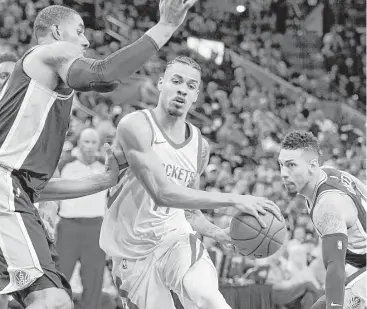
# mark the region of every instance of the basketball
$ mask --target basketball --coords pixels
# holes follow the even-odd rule
[[[255,217],[247,214],[241,213],[238,214],[232,219],[230,227],[230,236],[234,245],[236,246],[237,250],[241,255],[253,258],[264,258],[272,255],[280,249],[286,237],[286,228],[285,221],[280,221],[270,212],[266,210],[266,214],[261,216],[267,227],[263,229]]]

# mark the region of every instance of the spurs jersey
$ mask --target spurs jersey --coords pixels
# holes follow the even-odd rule
[[[120,173],[120,180],[116,186],[109,190],[109,208],[102,224],[100,243],[101,248],[111,257],[122,257],[126,259],[141,259],[146,257],[158,246],[174,239],[185,233],[193,233],[192,227],[186,219],[182,209],[167,208],[163,205],[157,205],[150,196],[128,166]],[[165,133],[156,119],[152,110],[137,111],[142,112],[150,123],[153,134],[152,148],[159,158],[165,170],[169,181],[182,186],[188,186],[198,174],[201,154],[202,140],[200,131],[190,123],[186,123],[186,128],[190,135],[183,144],[174,144]]]
[[[12,172],[12,175],[18,178],[24,189],[29,195],[33,202],[39,193],[45,186],[53,174],[58,163],[67,132],[74,92],[71,88],[50,90],[29,77],[23,70],[23,60],[34,48],[27,52],[16,64],[12,73],[0,93],[0,166]]]
[[[348,196],[352,199],[358,212],[358,217],[354,224],[347,229],[348,237],[348,246],[346,256],[346,262],[354,267],[361,268],[366,266],[367,241],[366,224],[366,197],[357,186],[353,180],[349,177],[347,173],[328,167],[322,167],[323,178],[316,188],[311,204],[311,207],[307,204],[312,220],[313,220],[313,214],[315,207],[317,207],[318,202],[323,195],[327,193],[331,193],[342,194],[341,198]]]

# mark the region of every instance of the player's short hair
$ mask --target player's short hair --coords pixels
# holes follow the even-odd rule
[[[283,140],[281,144],[282,149],[294,150],[301,149],[303,150],[315,152],[318,156],[321,156],[321,151],[319,143],[317,139],[313,134],[309,132],[299,131],[294,131],[287,134],[286,135]]]
[[[0,54],[0,64],[4,62],[16,62],[18,61],[18,57],[13,53],[4,53]]]
[[[43,37],[49,32],[51,26],[55,24],[56,25],[60,24],[60,22],[65,20],[75,15],[80,15],[76,11],[70,8],[64,6],[56,5],[51,5],[41,10],[38,14],[34,23],[34,35],[36,39]]]
[[[197,70],[201,73],[201,68],[199,64],[196,61],[189,57],[185,56],[177,56],[177,57],[167,63],[166,69],[176,63],[181,63],[187,65],[188,65],[193,68]]]

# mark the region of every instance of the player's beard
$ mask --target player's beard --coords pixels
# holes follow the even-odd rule
[[[296,196],[298,192],[297,191],[296,186],[293,184],[287,184],[289,185],[285,185],[287,191],[289,196],[294,197]]]
[[[176,107],[174,103],[171,103],[167,110],[168,114],[171,116],[175,117],[179,117],[183,115],[184,113],[183,109]]]

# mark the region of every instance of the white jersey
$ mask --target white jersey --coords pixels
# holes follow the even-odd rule
[[[165,241],[171,241],[185,233],[193,233],[192,227],[186,219],[183,209],[168,208],[163,205],[157,205],[150,196],[128,166],[120,173],[120,180],[116,186],[110,189],[110,206],[103,221],[100,238],[100,246],[110,257],[121,257],[127,259],[141,259],[147,256]],[[200,162],[202,143],[202,138],[199,129],[187,122],[190,133],[185,142],[179,145],[172,142],[162,129],[151,110],[138,111],[143,112],[150,124],[153,132],[152,148],[159,158],[165,169],[168,179],[178,185],[187,186],[198,174]]]

